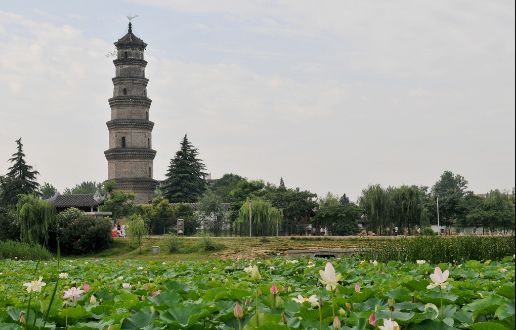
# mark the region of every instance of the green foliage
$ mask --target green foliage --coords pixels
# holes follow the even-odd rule
[[[514,329],[514,263],[511,258],[500,261],[468,261],[459,265],[449,264],[437,265],[450,273],[446,289],[426,289],[436,264],[392,261],[387,263],[362,262],[354,258],[345,258],[330,260],[336,272],[344,276],[336,285],[338,293],[328,292],[320,282],[320,272],[325,269],[328,260],[305,258],[294,261],[283,258],[272,258],[253,263],[258,269],[262,279],[254,282],[244,270],[251,261],[218,260],[163,263],[154,261],[132,260],[65,260],[58,271],[69,273],[69,279],[58,279],[54,262],[40,263],[37,271],[33,261],[0,260],[2,279],[0,309],[0,326],[7,329],[20,329],[20,312],[24,312],[27,321],[37,316],[37,326],[45,319],[48,328],[93,329],[207,329],[334,329],[332,324],[336,315],[344,325],[341,329],[375,329],[387,319],[395,320],[402,329]],[[87,282],[92,289],[83,293],[76,303],[63,305],[62,290]],[[46,282],[45,293],[33,293],[32,307],[27,313],[27,292],[22,284],[40,278]],[[314,295],[318,298],[320,307],[293,301],[299,295],[306,298]],[[57,282],[59,287],[55,302],[50,310],[49,289],[58,287]],[[244,316],[238,320],[232,312],[236,302],[241,304]],[[280,290],[274,296],[269,291],[273,281]],[[367,323],[373,312],[376,319],[376,327]],[[130,283],[130,287],[123,287],[121,283]],[[256,327],[257,314],[261,325]],[[97,301],[91,302],[93,295]],[[45,309],[51,312],[44,315]]]
[[[227,213],[226,209],[223,204],[222,198],[210,190],[208,190],[200,199],[198,203],[198,220],[202,225],[202,227],[212,233],[216,236],[219,236],[225,227],[227,227]]]
[[[134,204],[133,204],[135,197],[134,193],[113,190],[112,183],[105,183],[105,190],[107,193],[107,197],[99,208],[101,211],[105,211],[112,212],[112,216],[115,221],[120,218],[127,215],[134,213]]]
[[[181,202],[192,203],[197,201],[206,188],[205,173],[204,174],[205,166],[202,161],[198,157],[198,151],[188,140],[186,134],[181,143],[180,149],[171,161],[161,188],[165,197],[172,203],[177,203]]]
[[[411,237],[380,241],[373,240],[364,256],[367,258],[383,261],[395,260],[406,261],[426,260],[434,263],[447,262],[462,262],[466,260],[499,260],[507,256],[515,254],[515,236],[509,236],[488,237],[484,236],[460,236],[454,237],[432,236],[419,236],[417,237]]]
[[[40,193],[41,191],[41,198],[44,199],[48,199],[52,197],[58,193],[58,189],[51,184],[46,182],[41,186]]]
[[[461,207],[464,197],[468,194],[467,189],[468,183],[466,179],[459,174],[455,174],[446,170],[432,188],[432,195],[439,198],[439,209],[441,224],[449,226],[455,224],[460,218],[464,216],[464,209]]]
[[[98,182],[92,181],[85,181],[79,184],[78,184],[71,188],[66,188],[63,193],[64,194],[94,194],[103,190],[103,184]]]
[[[198,250],[201,252],[210,252],[223,250],[225,246],[222,244],[214,241],[210,236],[206,235],[205,234],[202,238],[201,242],[199,243]]]
[[[421,235],[426,236],[433,236],[437,235],[437,233],[433,231],[430,227],[423,227],[422,229],[421,227],[420,233]]]
[[[328,229],[332,235],[353,235],[359,232],[358,221],[361,215],[361,209],[353,203],[349,202],[349,200],[341,200],[329,193],[325,198],[320,200],[320,206],[312,220],[313,224],[319,228],[324,227]]]
[[[150,234],[155,235],[164,234],[169,233],[172,229],[176,222],[177,218],[174,206],[169,203],[165,198],[161,197],[155,197],[151,204],[145,204],[139,205],[135,207],[138,214],[142,215],[146,222]]]
[[[169,235],[165,240],[166,245],[169,252],[174,253],[180,252],[184,246],[184,244],[183,239],[179,237],[176,235]]]
[[[260,198],[253,198],[247,200],[242,206],[239,213],[238,224],[240,228],[240,232],[243,236],[250,232],[249,226],[251,225],[252,236],[269,236],[276,235],[281,221],[283,217],[281,211],[273,207],[271,203]]]
[[[20,228],[17,219],[16,211],[13,208],[3,209],[0,208],[0,240],[20,240]]]
[[[74,208],[70,208],[57,215],[57,227],[56,231],[60,242],[60,247],[63,254],[83,254],[97,252],[109,247],[112,242],[111,231],[112,221],[108,218],[97,218],[85,215],[82,211]]]
[[[148,232],[144,219],[138,214],[134,214],[129,218],[128,229],[128,233],[132,243],[136,245],[139,249],[141,255],[142,249],[141,250],[143,238]]]
[[[55,209],[47,202],[34,195],[20,195],[17,206],[17,211],[18,221],[20,228],[20,237],[23,242],[34,244],[47,245],[49,236],[48,233],[55,220]]]
[[[7,240],[5,241],[0,241],[0,259],[5,259],[34,260],[47,260],[52,258],[51,253],[44,247],[40,245],[36,244],[32,244]]]

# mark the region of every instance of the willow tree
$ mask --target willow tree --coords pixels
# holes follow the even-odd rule
[[[250,198],[240,207],[239,216],[237,222],[240,230],[240,234],[243,235],[249,233],[250,236],[269,236],[277,234],[278,232],[279,225],[283,217],[281,210],[273,207],[271,203],[260,198]]]
[[[359,206],[363,209],[368,221],[367,224],[368,229],[373,230],[381,235],[390,222],[389,207],[389,197],[386,191],[379,185],[373,185],[362,191],[362,195],[359,201]]]
[[[390,200],[389,209],[390,218],[391,222],[390,226],[397,226],[401,228],[406,228],[410,231],[416,226],[421,226],[424,210],[424,192],[420,187],[403,185],[399,187],[389,187],[387,191]]]
[[[20,237],[22,241],[33,244],[48,245],[49,230],[55,219],[55,209],[47,202],[34,195],[20,195],[17,205],[17,214],[20,227]]]

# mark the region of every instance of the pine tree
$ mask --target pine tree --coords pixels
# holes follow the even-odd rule
[[[20,137],[16,142],[17,144],[17,152],[13,154],[9,160],[13,165],[8,168],[8,172],[5,177],[1,181],[2,189],[1,203],[14,205],[17,201],[17,196],[21,194],[39,194],[39,184],[36,180],[36,176],[40,173],[34,170],[32,166],[28,165],[25,161],[25,155],[23,151],[23,145]]]
[[[206,187],[205,174],[205,166],[202,161],[198,157],[198,151],[188,140],[187,135],[185,135],[181,143],[180,149],[170,163],[168,170],[166,174],[166,178],[162,184],[163,195],[172,203],[183,202],[192,203],[197,201],[204,191]]]
[[[282,176],[280,179],[280,183],[278,188],[284,190],[286,190],[285,184]]]

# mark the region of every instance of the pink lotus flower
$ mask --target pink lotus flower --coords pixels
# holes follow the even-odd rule
[[[379,329],[382,330],[400,330],[400,328],[397,322],[390,319],[384,319],[383,326],[379,326]]]
[[[361,288],[360,283],[357,282],[354,287],[356,293],[360,293],[361,292]]]
[[[158,290],[151,293],[151,295],[152,297],[156,297],[162,293],[160,292],[162,291]]]
[[[443,273],[442,270],[438,267],[436,267],[433,274],[430,275],[430,279],[431,279],[433,283],[430,283],[427,287],[427,289],[432,289],[439,286],[442,288],[440,289],[445,289],[449,283],[445,282],[448,280],[449,275],[449,271],[447,270],[446,269]]]
[[[275,284],[276,283],[272,283],[270,290],[270,293],[273,295],[277,295],[279,292],[279,290]]]
[[[122,283],[122,287],[125,289],[130,289],[132,286],[128,283]]]
[[[86,293],[90,291],[91,287],[88,283],[84,283],[82,286],[82,288]]]
[[[75,302],[77,299],[81,297],[82,293],[84,293],[84,291],[76,287],[73,287],[69,289],[64,291],[63,299],[71,300]]]

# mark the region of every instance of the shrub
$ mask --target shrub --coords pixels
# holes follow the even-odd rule
[[[58,221],[57,234],[60,241],[61,251],[64,254],[83,254],[96,252],[109,247],[112,241],[111,234],[111,220],[108,218],[96,218],[86,215],[80,210],[71,208],[63,212],[58,215]]]
[[[379,241],[372,241],[364,255],[364,257],[381,261],[397,260],[402,261],[415,261],[420,259],[429,261],[433,263],[450,262],[462,262],[468,260],[499,260],[507,256],[515,254],[515,236],[509,236],[496,237],[476,236],[449,237],[435,236],[421,236],[419,237],[411,237]]]
[[[436,236],[437,234],[437,233],[433,231],[430,227],[424,227],[423,229],[422,227],[420,234],[424,236]]]
[[[224,249],[225,247],[223,244],[215,242],[210,236],[206,235],[204,236],[203,236],[201,241],[198,246],[198,250],[202,252],[209,252],[218,251]]]
[[[169,252],[174,253],[180,252],[184,246],[183,242],[181,238],[175,235],[170,235],[166,240],[166,245],[169,251]]]
[[[14,258],[25,260],[47,260],[52,257],[51,253],[44,247],[40,245],[36,245],[22,242],[11,241],[10,240],[6,241],[0,241],[0,259],[7,259],[5,258],[16,259]]]

